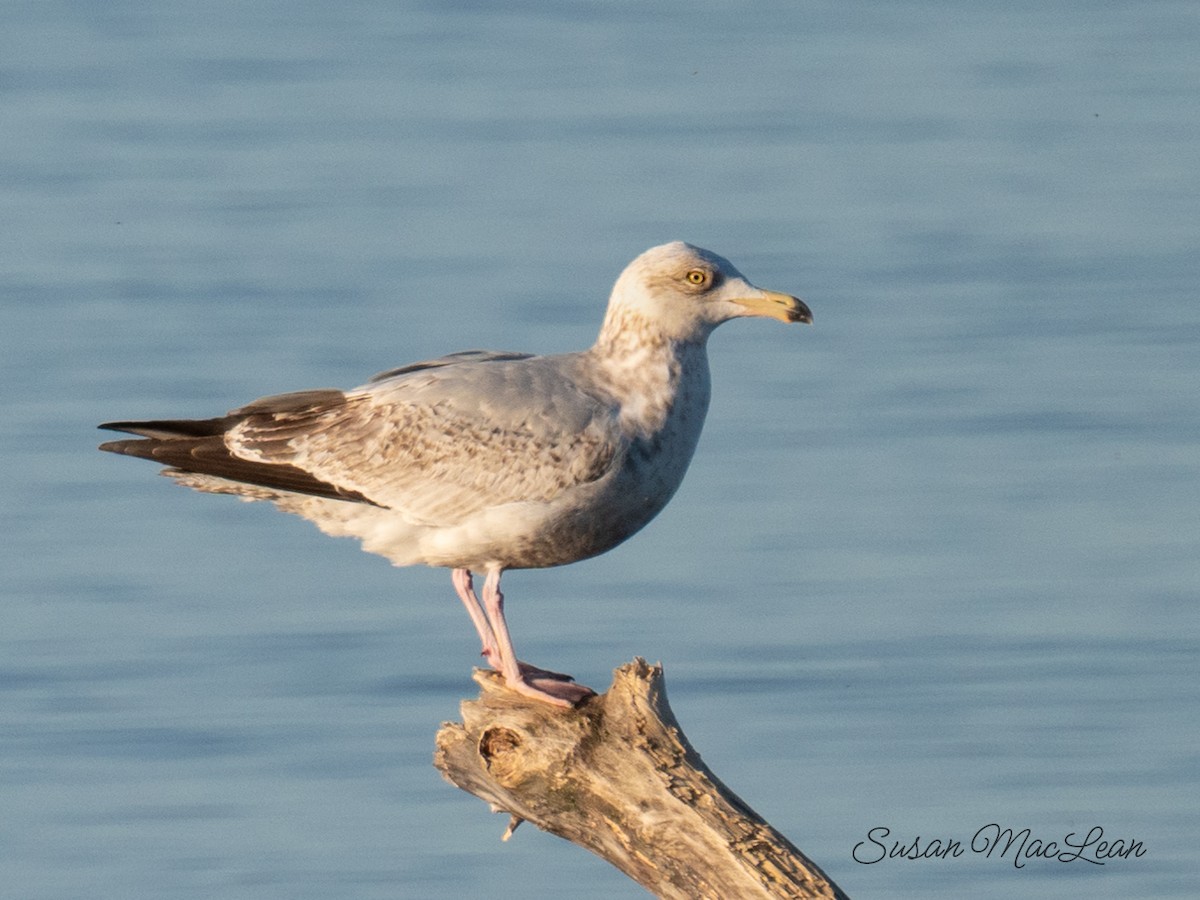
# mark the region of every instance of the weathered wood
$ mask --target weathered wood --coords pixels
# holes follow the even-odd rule
[[[660,897],[687,900],[699,898],[846,898],[818,867],[729,790],[708,769],[686,739],[667,703],[662,670],[639,659],[616,670],[611,689],[570,711],[510,693],[496,673],[479,670],[474,676],[483,688],[479,699],[462,703],[463,724],[445,723],[438,733],[435,764],[448,781],[512,816],[505,840],[523,819],[593,852]]]

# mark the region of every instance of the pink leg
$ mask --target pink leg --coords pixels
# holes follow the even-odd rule
[[[472,573],[467,568],[454,568],[452,572],[452,582],[457,593],[466,608],[479,635],[482,645],[481,654],[496,668],[495,662],[497,651],[496,639],[490,624],[473,589]]]
[[[502,569],[497,567],[488,570],[483,592],[483,606],[494,637],[498,659],[485,652],[491,665],[503,674],[507,686],[517,692],[558,706],[569,707],[595,693],[590,688],[576,683],[568,676],[543,670],[519,661],[516,656],[503,612],[504,597],[499,588]]]

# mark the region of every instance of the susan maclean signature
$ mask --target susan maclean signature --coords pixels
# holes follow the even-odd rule
[[[1018,830],[992,823],[979,828],[967,842],[952,838],[925,839],[919,835],[907,841],[893,839],[889,828],[882,826],[870,828],[865,839],[854,846],[852,856],[856,862],[868,865],[891,859],[917,860],[955,858],[967,853],[1010,860],[1016,868],[1023,868],[1029,860],[1044,859],[1066,863],[1082,861],[1095,865],[1104,865],[1110,860],[1142,856],[1147,852],[1143,842],[1135,839],[1105,839],[1103,828],[1098,825],[1091,827],[1086,834],[1072,832],[1056,840],[1035,837],[1029,827]]]

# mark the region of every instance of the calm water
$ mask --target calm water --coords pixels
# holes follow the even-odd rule
[[[178,490],[146,464],[95,453],[99,420],[216,413],[267,392],[359,382],[376,370],[468,346],[559,351],[591,343],[612,278],[643,248],[680,237],[729,255],[755,282],[807,298],[817,327],[735,322],[713,337],[714,407],[692,472],[672,506],[636,540],[596,561],[507,579],[514,629],[525,656],[603,688],[613,667],[639,654],[665,663],[674,710],[711,767],[856,897],[1191,897],[1198,873],[1197,533],[1200,507],[1199,16],[1194,3],[760,3],[735,14],[717,3],[493,4],[38,2],[0,6],[0,140],[3,585],[0,619],[0,878],[6,898],[450,898],[501,892],[533,898],[645,896],[599,860],[531,828],[500,844],[504,820],[444,783],[430,766],[433,732],[472,691],[476,641],[442,570],[399,570],[270,509]],[[993,821],[1053,841],[1094,826],[1147,852],[1103,865],[980,857],[861,864],[852,849],[881,825],[896,839],[961,840]]]

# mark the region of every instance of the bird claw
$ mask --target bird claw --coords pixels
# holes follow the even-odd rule
[[[569,682],[535,679],[528,681],[523,680],[515,683],[506,679],[504,683],[506,688],[527,697],[562,708],[573,708],[597,694],[585,685]]]

